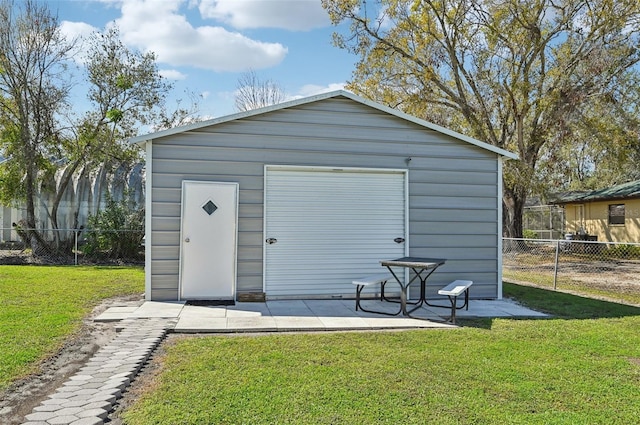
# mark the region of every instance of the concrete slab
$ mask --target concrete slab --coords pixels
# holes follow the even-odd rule
[[[347,299],[341,300],[275,300],[264,302],[240,302],[230,306],[200,306],[186,305],[182,302],[145,302],[140,306],[131,305],[111,307],[94,320],[99,321],[120,321],[124,324],[127,320],[139,318],[169,318],[178,319],[173,332],[200,333],[210,332],[287,331],[345,330],[372,329],[453,327],[443,321],[450,316],[450,308],[422,307],[411,313],[414,318],[405,317],[401,315],[389,316],[355,310],[355,301]],[[471,300],[469,310],[457,310],[456,314],[459,319],[467,318],[500,317],[546,317],[545,314],[528,309],[510,300]],[[393,313],[397,312],[400,306],[396,303],[371,299],[361,301],[365,308]]]
[[[510,300],[505,299],[503,300],[471,300],[468,310],[464,309],[460,309],[456,311],[457,318],[497,318],[520,317],[524,318],[528,317],[533,318],[538,318],[549,317],[546,314],[529,309]],[[449,317],[451,308],[424,307],[424,309],[434,315],[446,318]]]
[[[529,309],[514,302],[509,300],[505,300],[504,302],[494,308],[495,310],[505,312],[503,313],[512,317],[522,317],[537,318],[548,317],[547,314]],[[486,309],[491,309],[490,302],[491,301],[487,301]]]
[[[182,310],[179,314],[180,318],[193,318],[193,317],[202,319],[217,318],[222,318],[226,317],[226,309],[222,306],[203,306],[185,305]]]
[[[278,331],[308,330],[325,330],[325,327],[321,321],[317,317],[309,315],[303,316],[276,316],[278,315],[272,317],[274,318]]]
[[[271,316],[270,311],[266,303],[236,303],[235,305],[227,307],[226,312],[226,317],[256,317]]]
[[[135,312],[140,306],[138,305],[133,305],[129,306],[112,306],[107,309],[112,313],[121,313],[126,314]]]
[[[172,332],[181,333],[190,333],[213,332],[227,332],[227,317],[219,318],[211,318],[203,319],[196,316],[188,317],[183,317],[181,316]]]
[[[325,328],[330,329],[338,330],[357,329],[368,329],[370,328],[366,321],[361,317],[354,316],[352,317],[338,317],[333,315],[331,316],[318,316],[318,320],[322,323]]]
[[[278,330],[277,322],[273,317],[267,316],[256,316],[252,317],[227,317],[227,332],[235,332],[260,331],[265,332],[269,331],[273,332]]]
[[[130,317],[132,313],[124,313],[112,312],[108,309],[93,319],[96,322],[117,322],[126,319]]]
[[[137,309],[132,313],[130,317],[135,318],[178,318],[183,309],[185,302],[162,302],[146,301]]]
[[[355,309],[355,303],[353,302],[346,305],[344,300],[305,300],[304,303],[313,315],[320,316],[340,318],[357,317]]]
[[[267,301],[266,305],[269,311],[272,316],[313,316],[311,311],[306,304],[304,300],[276,300],[274,301]]]

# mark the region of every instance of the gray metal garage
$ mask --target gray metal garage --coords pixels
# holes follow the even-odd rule
[[[516,155],[343,91],[338,91],[138,137],[131,142],[145,144],[147,163],[146,299],[159,300],[236,298],[241,293],[264,293],[268,299],[353,297],[351,279],[382,270],[378,261],[407,255],[448,259],[429,280],[433,290],[452,279],[474,280],[473,298],[501,298],[501,196],[503,159],[515,159]]]

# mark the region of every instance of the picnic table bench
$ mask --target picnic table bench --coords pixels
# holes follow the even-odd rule
[[[356,311],[360,310],[365,312],[389,315],[394,316],[398,315],[401,311],[394,313],[364,309],[361,304],[361,293],[364,287],[381,284],[380,301],[385,300],[384,291],[386,283],[390,280],[394,280],[394,277],[389,273],[378,273],[380,274],[369,275],[352,281],[352,284],[356,285]]]
[[[469,299],[469,288],[472,286],[473,282],[469,280],[455,280],[443,288],[438,291],[438,295],[445,295],[448,297],[451,304],[451,315],[449,319],[455,325],[456,313],[456,309],[466,308],[468,311]],[[464,293],[464,304],[457,308],[457,298]]]

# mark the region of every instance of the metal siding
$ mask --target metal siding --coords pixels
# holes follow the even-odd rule
[[[159,267],[158,261],[177,261],[179,241],[175,232],[180,220],[180,190],[182,179],[240,182],[239,224],[242,242],[238,247],[238,291],[262,291],[262,196],[264,164],[310,166],[409,169],[410,194],[409,203],[410,254],[417,256],[436,256],[448,258],[449,262],[433,275],[429,282],[438,284],[464,277],[474,280],[473,297],[495,297],[497,289],[499,188],[500,173],[497,154],[382,112],[346,98],[329,98],[321,101],[181,133],[154,140],[152,152],[153,172],[152,186],[148,192],[153,196],[151,226],[153,235],[160,231],[163,236],[157,241],[152,237],[151,255],[152,297],[167,297],[174,293],[177,299],[178,269],[171,273],[166,263]]]
[[[153,288],[151,292],[151,300],[158,301],[174,301],[178,299],[178,293],[177,289],[156,288],[158,286],[154,284]]]

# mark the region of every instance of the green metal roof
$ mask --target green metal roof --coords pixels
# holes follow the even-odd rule
[[[640,198],[640,180],[636,180],[607,188],[592,191],[580,192],[576,191],[572,192],[567,192],[558,196],[552,203],[558,204],[577,203],[598,201],[623,199]]]

